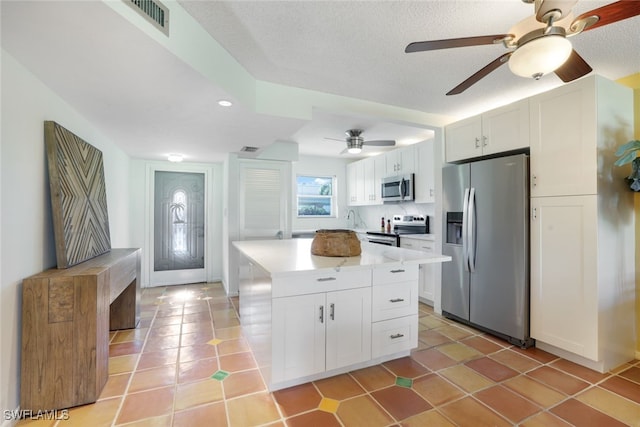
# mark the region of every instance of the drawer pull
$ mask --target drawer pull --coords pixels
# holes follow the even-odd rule
[[[389,272],[394,273],[401,273],[406,271],[403,269],[395,269],[397,270],[392,270]]]
[[[405,300],[401,298],[396,298],[388,300],[392,303],[402,302]]]
[[[398,333],[396,334],[390,335],[391,340],[392,339],[395,339],[404,337],[404,334]]]
[[[332,281],[337,280],[335,277],[326,277],[324,278],[318,278],[317,281],[320,282]]]

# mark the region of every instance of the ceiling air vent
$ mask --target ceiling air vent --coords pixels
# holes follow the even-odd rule
[[[169,36],[169,9],[158,1],[150,0],[123,0],[152,24],[167,36]]]
[[[257,147],[247,146],[243,146],[240,151],[243,152],[247,152],[252,153],[258,151],[259,148]]]

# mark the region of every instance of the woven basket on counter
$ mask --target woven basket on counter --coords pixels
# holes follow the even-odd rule
[[[334,229],[323,229],[317,230],[311,246],[311,253],[314,255],[334,257],[344,257],[359,256],[361,253],[361,245],[356,233],[350,230]]]

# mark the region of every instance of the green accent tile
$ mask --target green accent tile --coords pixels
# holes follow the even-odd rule
[[[211,376],[211,378],[220,381],[224,380],[229,374],[230,373],[221,370],[219,371],[218,371]]]
[[[401,377],[397,377],[395,382],[397,386],[405,387],[407,388],[411,388],[412,386],[412,379]]]

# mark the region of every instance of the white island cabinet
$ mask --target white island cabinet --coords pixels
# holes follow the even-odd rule
[[[310,255],[311,239],[252,241],[233,242],[239,253],[240,315],[243,332],[250,345],[269,390],[275,390],[361,368],[408,355],[411,349],[417,346],[418,322],[418,265],[450,261],[449,257],[362,242],[362,255],[355,257],[326,257]]]

